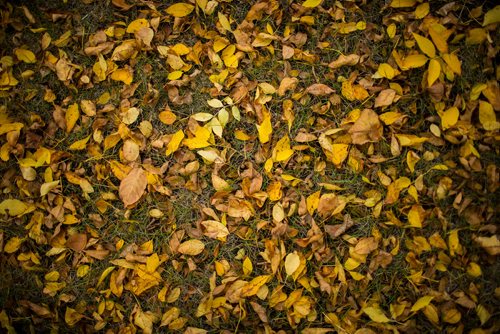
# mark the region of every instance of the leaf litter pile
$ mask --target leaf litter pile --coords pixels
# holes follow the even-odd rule
[[[299,0],[287,1],[186,0],[179,2],[116,0],[54,0],[1,2],[0,66],[0,329],[7,333],[167,333],[414,333],[492,333],[500,331],[499,238],[498,226],[500,97],[498,55],[500,6],[488,1],[438,1],[416,0],[358,1]]]

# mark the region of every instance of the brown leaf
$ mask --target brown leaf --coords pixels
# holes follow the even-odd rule
[[[147,185],[147,175],[145,171],[141,168],[133,168],[128,174],[125,178],[121,181],[119,189],[119,195],[123,202],[126,207],[130,206],[138,201],[144,193]]]
[[[277,92],[279,96],[284,96],[287,91],[295,89],[298,83],[298,79],[296,78],[285,77],[281,82]]]
[[[353,66],[359,63],[360,58],[361,57],[355,54],[351,54],[346,56],[344,55],[340,55],[338,59],[332,62],[328,65],[329,67],[334,69],[339,68],[343,66]]]
[[[334,225],[325,225],[325,232],[328,233],[331,238],[336,238],[340,236],[347,231],[350,227],[354,226],[354,222],[349,214],[345,214],[344,216],[344,220],[342,224]]]
[[[306,92],[315,96],[320,96],[329,95],[335,92],[333,89],[326,85],[324,84],[319,83],[309,86],[306,90]]]
[[[87,244],[87,235],[83,233],[76,233],[70,236],[69,236],[66,242],[66,246],[75,251],[79,252],[83,250]]]
[[[375,107],[383,107],[388,106],[392,104],[396,96],[396,91],[392,89],[386,89],[381,91],[375,100]]]
[[[382,137],[383,133],[383,127],[381,123],[377,114],[371,109],[364,109],[358,119],[354,124],[348,131],[351,135],[353,144],[357,144],[361,145],[368,142],[375,142],[379,141]]]

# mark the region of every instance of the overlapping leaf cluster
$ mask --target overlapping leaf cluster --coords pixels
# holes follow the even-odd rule
[[[0,78],[0,152],[2,176],[0,204],[1,328],[10,333],[42,330],[122,333],[179,331],[186,333],[227,332],[379,333],[402,332],[492,333],[498,331],[498,256],[500,245],[497,218],[500,89],[497,63],[500,6],[480,3],[414,0],[366,1],[243,1],[189,0],[180,3],[78,0],[2,4]]]

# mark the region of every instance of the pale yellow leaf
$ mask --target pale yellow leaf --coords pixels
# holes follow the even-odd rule
[[[286,256],[285,261],[285,270],[288,276],[290,276],[294,274],[296,270],[300,267],[300,257],[295,251],[294,253],[290,253]]]
[[[199,240],[195,239],[190,239],[180,244],[177,250],[180,253],[186,255],[194,256],[199,254],[202,253],[205,248],[205,246],[203,242]]]
[[[166,13],[175,17],[184,17],[188,15],[194,10],[194,6],[190,4],[186,3],[177,3],[170,6],[166,9]]]

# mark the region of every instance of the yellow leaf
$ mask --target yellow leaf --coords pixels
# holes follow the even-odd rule
[[[285,161],[288,159],[292,156],[294,152],[290,147],[290,140],[287,134],[279,140],[273,150],[273,154],[272,154],[274,163],[275,162]]]
[[[42,184],[40,188],[40,196],[44,196],[59,185],[59,180],[56,181],[48,182]]]
[[[160,264],[160,260],[158,255],[156,254],[158,253],[154,253],[146,259],[146,270],[148,273],[152,273],[156,271]]]
[[[67,325],[71,327],[73,326],[81,320],[84,316],[78,312],[76,310],[69,307],[67,307],[65,313],[65,321]]]
[[[399,142],[401,146],[416,146],[427,141],[429,139],[424,137],[419,137],[415,135],[407,134],[397,134],[395,135]]]
[[[300,267],[300,256],[295,252],[293,253],[290,253],[286,256],[285,261],[285,270],[287,275],[290,276],[294,274],[296,270]]]
[[[29,206],[23,202],[17,199],[4,199],[0,204],[0,214],[5,215],[3,214],[8,214],[11,216],[19,216],[26,212],[28,210]]]
[[[168,79],[171,80],[176,80],[182,77],[183,73],[182,71],[178,70],[176,71],[170,72],[168,75]]]
[[[418,68],[424,66],[428,59],[425,55],[419,54],[415,55],[410,55],[403,59],[403,66],[402,70],[405,70],[413,68]]]
[[[18,131],[24,127],[24,125],[23,123],[15,122],[13,123],[1,124],[0,127],[0,135],[13,131]]]
[[[122,69],[118,69],[114,71],[111,75],[111,79],[115,81],[121,81],[127,85],[131,84],[133,80],[133,75],[130,68],[123,68]]]
[[[80,265],[77,270],[77,277],[81,278],[87,275],[90,271],[90,266],[88,265]]]
[[[474,262],[470,262],[467,267],[467,273],[471,276],[476,278],[482,275],[482,271],[480,266],[478,264]]]
[[[347,158],[349,150],[349,145],[347,144],[340,144],[334,143],[336,144],[332,144],[332,149],[331,160],[334,165],[338,167],[344,162],[346,158]]]
[[[387,28],[387,34],[390,39],[394,38],[395,34],[396,34],[397,28],[395,24],[393,23],[391,23]]]
[[[458,323],[461,319],[461,314],[457,309],[453,308],[445,311],[443,315],[443,321],[447,323],[454,324]]]
[[[4,247],[4,252],[8,253],[9,254],[16,252],[20,247],[23,242],[26,239],[17,237],[12,237],[12,238],[8,240]]]
[[[436,51],[433,43],[428,39],[427,38],[415,33],[412,33],[418,45],[422,52],[431,58],[435,58]]]
[[[243,262],[242,267],[244,275],[249,275],[253,270],[253,266],[251,261],[249,257],[246,257]]]
[[[18,59],[26,63],[34,63],[36,62],[36,58],[34,53],[32,51],[25,49],[15,49],[14,53]]]
[[[219,222],[214,220],[206,220],[201,222],[202,227],[203,225],[204,235],[206,236],[215,239],[222,239],[229,235],[229,232],[226,226]]]
[[[413,205],[408,213],[408,221],[412,227],[414,227],[421,228],[425,213],[425,211],[421,206],[414,204],[416,205]]]
[[[302,5],[303,7],[312,8],[319,6],[322,2],[324,0],[306,0]]]
[[[228,31],[232,31],[230,23],[228,19],[223,13],[219,11],[218,14],[218,16],[219,22],[224,29]]]
[[[66,126],[66,132],[69,133],[71,132],[79,118],[80,117],[79,106],[77,103],[73,103],[75,104],[70,105],[67,110],[65,114]]]
[[[150,26],[148,21],[145,19],[141,18],[133,21],[129,24],[126,30],[127,33],[135,33],[141,29],[143,28],[147,28]]]
[[[380,308],[371,306],[373,307],[367,307],[363,308],[363,312],[369,316],[372,321],[379,323],[386,323],[391,321],[390,319],[386,317],[386,316]]]
[[[431,59],[429,63],[427,81],[429,87],[433,85],[434,82],[438,79],[441,72],[441,67],[440,62],[434,59]]]
[[[259,141],[263,144],[268,142],[270,140],[272,132],[272,128],[271,119],[270,113],[266,110],[264,112],[263,111],[264,115],[261,125],[256,125],[258,132]]]
[[[90,135],[86,137],[73,143],[69,146],[69,150],[83,150],[86,148],[86,144],[87,144],[91,136],[92,135]]]
[[[311,216],[318,207],[321,193],[319,191],[316,192],[307,197],[306,202],[306,206],[308,211]]]
[[[453,72],[459,75],[461,75],[461,64],[458,58],[454,53],[450,54],[447,53],[442,56],[443,59]]]
[[[167,146],[166,153],[167,157],[168,156],[178,150],[180,144],[184,138],[184,134],[182,130],[179,130],[173,135],[170,141]]]
[[[191,138],[188,138],[184,139],[184,145],[188,146],[189,149],[192,150],[206,147],[211,145],[208,141],[211,135],[210,130],[204,127],[198,127],[195,132],[195,137]]]
[[[479,119],[485,130],[490,131],[494,131],[500,128],[500,124],[496,119],[496,115],[492,105],[490,103],[483,101],[479,100]]]
[[[482,25],[483,27],[488,25],[500,22],[500,5],[497,5],[492,9],[487,12],[484,16],[483,24]]]
[[[461,251],[461,247],[459,238],[458,231],[459,230],[455,229],[451,231],[450,232],[448,240],[448,244],[450,255],[453,256],[457,253],[460,253]]]
[[[166,9],[166,13],[175,17],[184,17],[188,15],[194,10],[194,6],[190,4],[186,3],[177,3],[170,6]]]
[[[380,76],[389,79],[393,79],[396,74],[396,73],[393,67],[390,65],[386,63],[381,63],[383,64],[380,64],[377,71],[380,75]]]
[[[416,312],[430,304],[430,302],[435,298],[432,296],[426,296],[419,298],[412,307],[410,311],[411,312]]]
[[[439,24],[435,24],[430,26],[428,31],[430,36],[436,47],[441,53],[447,53],[448,51],[447,39],[449,35],[449,34],[444,33],[447,31],[445,27]]]
[[[418,5],[416,9],[415,10],[415,16],[417,19],[421,19],[425,17],[429,13],[429,9],[430,9],[429,3],[423,3],[419,5]]]
[[[416,0],[392,0],[390,5],[393,9],[394,8],[412,7],[416,4]]]
[[[478,304],[476,308],[476,312],[481,323],[481,325],[483,325],[491,318],[491,314],[489,312],[482,304]]]
[[[441,118],[441,125],[443,130],[445,130],[449,128],[454,126],[457,122],[459,117],[459,111],[457,107],[452,107],[442,113]]]
[[[273,276],[269,275],[262,275],[256,277],[241,288],[241,297],[249,297],[255,295],[263,285],[267,283],[267,281]]]
[[[195,256],[203,252],[203,251],[205,247],[204,243],[199,240],[195,239],[191,239],[187,241],[186,241],[179,245],[177,251],[182,254],[187,255]]]

